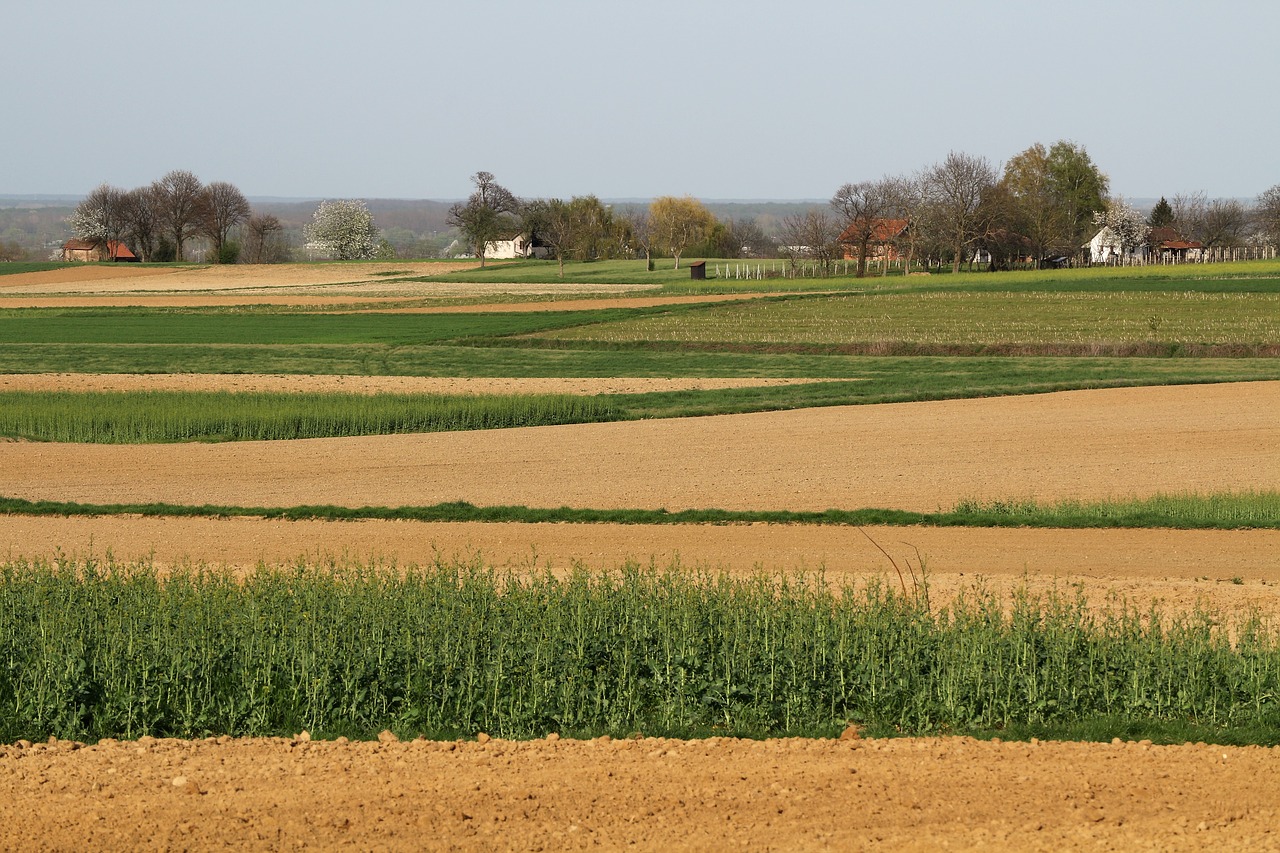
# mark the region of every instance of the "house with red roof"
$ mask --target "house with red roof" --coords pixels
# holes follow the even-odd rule
[[[904,237],[910,226],[908,219],[886,218],[875,218],[870,221],[870,236],[867,259],[871,261],[895,261],[900,259],[897,249],[897,242]],[[858,247],[864,231],[861,221],[855,221],[849,225],[839,237],[839,242],[844,247],[844,260],[858,260]]]
[[[90,262],[101,261],[130,262],[138,262],[139,258],[130,251],[128,247],[118,241],[87,240],[78,238],[73,238],[64,243],[62,249],[62,259],[67,261]]]
[[[1166,262],[1180,262],[1190,260],[1199,260],[1204,248],[1203,244],[1197,241],[1191,241],[1184,239],[1173,227],[1163,226],[1153,228],[1148,236],[1147,242],[1151,252],[1157,257]]]

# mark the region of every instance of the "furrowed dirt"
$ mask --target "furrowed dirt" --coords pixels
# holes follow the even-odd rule
[[[301,740],[143,741],[86,746],[58,743],[0,749],[0,846],[21,850],[218,849],[539,850],[588,849],[984,850],[1266,851],[1280,849],[1280,749],[1136,744],[988,743],[965,738],[894,740],[679,741],[643,738],[624,740],[436,743],[423,741],[345,744]]]

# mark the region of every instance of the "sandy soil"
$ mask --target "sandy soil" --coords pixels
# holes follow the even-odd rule
[[[500,568],[566,571],[576,565],[610,571],[629,561],[745,575],[757,572],[823,571],[832,582],[880,579],[898,588],[899,576],[877,546],[884,548],[907,576],[924,559],[935,600],[941,603],[978,584],[1000,595],[1021,586],[1037,594],[1081,588],[1093,603],[1105,605],[1110,594],[1145,607],[1155,602],[1168,611],[1188,612],[1198,606],[1237,612],[1254,609],[1280,617],[1280,531],[1061,530],[867,527],[864,534],[853,528],[753,524],[720,526],[433,523],[367,520],[346,522],[120,517],[0,517],[0,558],[68,556],[150,562],[160,568],[205,565],[239,574],[260,564],[282,565],[305,559],[318,563],[408,565],[477,557]]]
[[[645,290],[650,286],[618,285],[560,285],[546,286],[521,284],[499,285],[441,283],[378,284],[345,287],[346,293],[308,295],[259,289],[220,295],[142,295],[133,293],[105,296],[87,296],[75,294],[53,297],[6,296],[0,291],[0,308],[136,307],[189,308],[265,305],[293,307],[299,309],[344,309],[351,313],[516,313],[596,310],[606,308],[640,308],[740,300],[786,295],[782,292],[672,296],[611,296]],[[424,300],[495,299],[501,296],[524,300],[534,297],[556,296],[556,300],[473,302],[458,304],[422,304]],[[388,290],[405,291],[400,295],[377,295]],[[565,294],[582,293],[584,298],[565,299]],[[368,295],[355,292],[364,289]]]
[[[383,278],[378,274],[396,271],[399,275],[427,276],[475,268],[476,262],[397,262],[368,263],[251,265],[234,265],[199,267],[151,267],[139,265],[69,267],[46,271],[0,276],[0,291],[6,294],[84,294],[141,291],[212,291],[267,287],[291,287],[374,281]]]
[[[565,394],[584,395],[644,393],[678,390],[700,390],[787,385],[823,381],[807,379],[719,378],[632,378],[620,377],[480,378],[263,374],[0,374],[0,391],[59,391],[82,392],[128,391],[331,392],[371,394],[390,393],[445,394]]]
[[[966,498],[1099,498],[1186,492],[1280,488],[1280,382],[1084,391],[1033,396],[822,409],[685,419],[451,433],[295,441],[147,446],[69,445],[16,442],[0,444],[0,494],[26,498],[105,503],[161,502],[255,506],[314,504],[399,506],[464,500],[481,505],[822,510],[829,508],[884,507],[931,511]]]
[[[422,741],[347,744],[298,740],[104,743],[86,747],[66,742],[0,749],[0,846],[21,850],[236,849],[484,850],[638,849],[755,850],[983,850],[1267,851],[1280,849],[1280,749],[1121,744],[983,743],[968,739],[749,741],[718,739],[690,742],[646,738],[627,740],[436,743]]]

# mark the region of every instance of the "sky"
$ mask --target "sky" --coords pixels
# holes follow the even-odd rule
[[[687,194],[706,199],[826,199],[844,183],[919,171],[958,151],[987,158],[995,166],[1036,142],[1075,141],[1110,178],[1112,194],[1144,199],[1201,191],[1212,197],[1252,197],[1280,182],[1279,5],[1275,0],[1062,0],[877,0],[688,0],[515,2],[511,0],[228,1],[202,4],[125,0],[14,3],[5,13],[6,44],[0,55],[5,127],[0,136],[0,194],[84,194],[103,181],[126,189],[146,184],[172,169],[189,169],[205,181],[231,181],[250,197],[459,199],[471,192],[470,175],[484,169],[521,197],[646,198]]]

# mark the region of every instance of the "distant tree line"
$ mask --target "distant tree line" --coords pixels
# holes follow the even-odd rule
[[[664,196],[645,204],[615,207],[594,196],[521,199],[484,171],[472,175],[473,193],[460,203],[377,201],[384,230],[375,225],[371,204],[356,200],[323,201],[304,224],[299,204],[262,205],[282,214],[254,210],[239,189],[227,182],[204,184],[190,171],[173,170],[149,185],[127,191],[104,183],[89,194],[66,220],[78,237],[95,242],[124,244],[143,261],[187,260],[197,243],[200,259],[216,262],[271,263],[303,257],[377,258],[469,255],[485,263],[495,242],[521,236],[541,255],[563,262],[616,258],[670,258],[678,269],[684,257],[779,258],[829,269],[838,261],[850,261],[859,275],[868,274],[872,263],[890,257],[903,266],[949,264],[954,271],[978,258],[991,269],[1060,263],[1077,256],[1093,234],[1104,228],[1113,244],[1130,248],[1169,233],[1209,248],[1280,244],[1280,184],[1262,193],[1252,205],[1233,199],[1210,199],[1202,192],[1162,197],[1146,217],[1110,192],[1110,181],[1080,144],[1062,140],[1048,147],[1037,142],[998,167],[983,158],[956,151],[920,171],[842,184],[826,204],[765,205],[777,212],[741,205],[753,215],[716,217],[706,204],[690,197]],[[23,259],[28,253],[17,240],[0,240],[0,261]]]
[[[208,242],[210,260],[216,263],[252,262],[263,263],[284,260],[288,256],[280,237],[283,227],[277,218],[269,214],[255,215],[243,193],[234,185],[223,181],[204,184],[189,170],[172,170],[148,186],[125,190],[103,183],[78,204],[67,221],[78,238],[103,245],[124,244],[142,261],[186,261],[188,246],[196,237]]]

